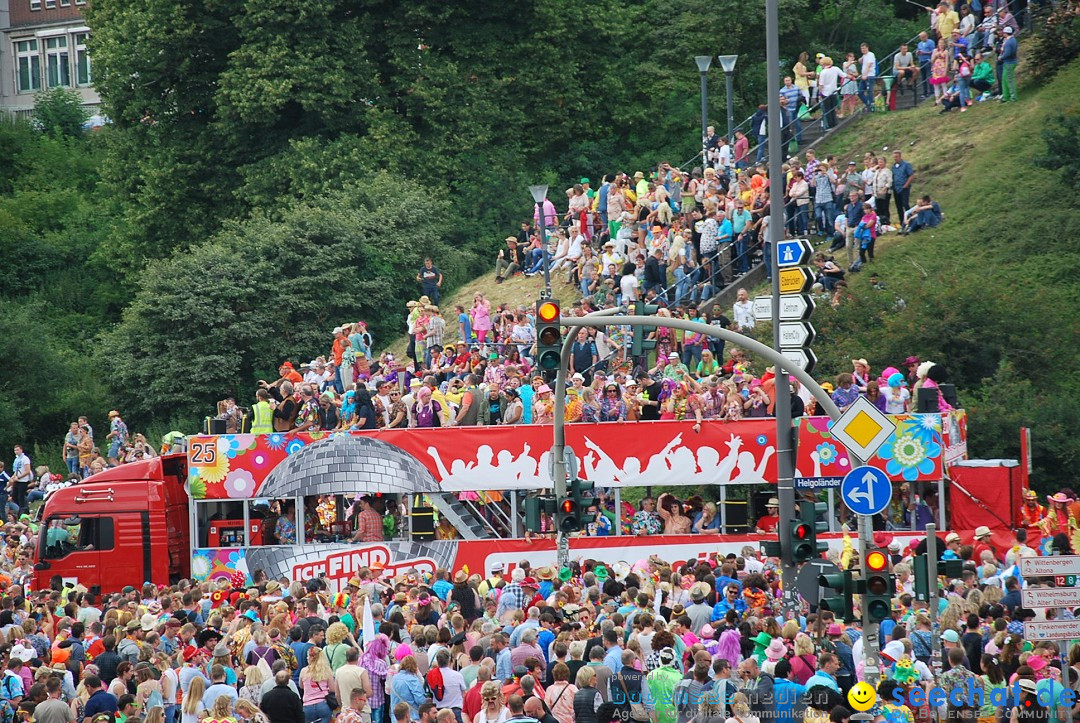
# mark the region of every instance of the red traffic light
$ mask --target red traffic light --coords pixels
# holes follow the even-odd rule
[[[538,306],[537,313],[538,318],[544,322],[552,322],[557,320],[560,315],[560,309],[557,303],[549,301],[543,303]]]
[[[799,524],[793,529],[794,536],[800,540],[806,540],[810,535],[811,531],[809,525],[803,524]]]
[[[562,501],[561,506],[563,513],[568,514],[575,514],[577,507],[574,501],[570,499],[566,499]]]
[[[878,572],[885,570],[888,565],[888,556],[883,552],[879,550],[871,550],[866,557],[866,566],[869,571]]]

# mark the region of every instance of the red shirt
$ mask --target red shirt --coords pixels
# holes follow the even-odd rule
[[[483,685],[478,679],[471,688],[466,693],[463,698],[462,713],[467,716],[469,720],[473,719],[482,708],[481,689]]]
[[[358,541],[363,542],[381,542],[384,538],[384,530],[382,520],[378,513],[371,509],[368,509],[361,512],[358,517],[358,526],[359,536]]]

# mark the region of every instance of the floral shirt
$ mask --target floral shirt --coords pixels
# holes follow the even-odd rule
[[[296,524],[283,515],[277,519],[275,530],[275,534],[280,544],[297,544],[296,529]]]
[[[642,510],[635,513],[632,524],[632,532],[635,534],[658,535],[662,533],[662,523],[658,514],[655,511],[651,512]]]
[[[313,428],[318,428],[320,423],[319,410],[318,404],[313,398],[304,403],[297,416],[295,423],[297,427],[307,425],[313,425]]]

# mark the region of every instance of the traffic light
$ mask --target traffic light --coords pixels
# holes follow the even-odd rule
[[[804,524],[808,526],[810,531],[809,544],[811,552],[809,559],[817,558],[823,553],[828,551],[828,543],[817,539],[817,534],[829,531],[829,524],[827,520],[828,504],[821,502],[813,502],[805,500],[800,503],[800,518]]]
[[[546,495],[528,495],[523,498],[522,504],[526,530],[535,533],[539,533],[546,530],[542,530],[542,514],[554,515],[556,506],[554,497]]]
[[[655,349],[657,345],[657,339],[648,339],[647,336],[655,331],[657,327],[634,326],[633,330],[631,354],[635,357],[643,356],[646,352]],[[635,301],[633,314],[637,316],[647,316],[656,314],[659,309],[659,305],[647,304],[641,301]]]
[[[541,299],[536,302],[535,324],[537,341],[537,366],[544,372],[556,373],[560,365],[562,345],[562,331],[560,321],[561,312],[559,302],[551,299]]]
[[[839,619],[847,623],[854,622],[853,603],[853,595],[855,591],[855,583],[852,571],[845,571],[835,574],[820,574],[818,580],[820,586],[827,588],[839,594],[821,598],[818,604],[819,610],[830,611]]]
[[[931,577],[931,561],[926,553],[915,556],[913,560],[915,599],[919,601],[929,601],[937,595],[937,576],[944,576],[949,579],[960,578],[963,572],[963,560],[939,560],[934,567],[934,575]]]
[[[564,533],[576,532],[581,530],[581,523],[579,517],[579,510],[575,501],[570,497],[566,497],[560,503],[557,524],[560,531]]]
[[[591,507],[599,504],[599,499],[591,495],[595,484],[591,481],[575,478],[570,481],[566,497],[559,502],[559,518],[557,522],[559,530],[566,533],[575,532],[585,529],[588,522],[587,515],[587,510]]]
[[[790,542],[791,558],[792,562],[797,563],[805,562],[813,558],[816,546],[813,525],[800,520],[789,522],[788,534]]]
[[[861,585],[863,620],[864,624],[871,623],[878,623],[888,618],[891,614],[892,599],[895,592],[895,581],[888,569],[889,563],[889,557],[887,551],[876,549],[872,549],[866,552],[865,561],[866,576]]]

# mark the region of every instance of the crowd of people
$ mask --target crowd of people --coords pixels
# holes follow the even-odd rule
[[[799,601],[791,617],[782,612],[777,563],[750,546],[727,556],[703,550],[698,559],[673,565],[656,554],[630,563],[579,559],[563,570],[522,561],[508,570],[405,570],[393,576],[377,566],[362,568],[336,592],[322,580],[269,579],[260,569],[202,583],[133,587],[102,596],[56,577],[46,589],[31,591],[25,585],[32,570],[24,550],[40,532],[31,523],[23,534],[1,537],[0,653],[5,663],[0,685],[0,719],[61,723],[330,723],[405,723],[604,723],[619,721],[762,723],[767,720],[846,723],[854,712],[846,693],[866,676],[862,626]],[[888,552],[897,587],[890,614],[880,625],[882,671],[871,719],[880,723],[940,719],[1068,722],[1073,712],[1037,695],[1046,688],[1057,698],[1067,666],[1074,688],[1080,671],[1080,647],[1024,639],[1023,622],[1063,614],[1022,607],[1019,559],[1040,554],[1027,544],[1029,532],[1048,535],[1046,552],[1072,552],[1069,532],[1078,530],[1074,493],[1053,496],[1054,522],[1018,527],[1012,547],[997,547],[989,530],[981,527],[970,545],[953,532],[939,542],[945,559],[962,560],[960,577],[936,580],[930,602],[914,595],[913,555],[920,550],[919,537],[902,544],[885,532],[876,533],[874,543]],[[950,695],[933,711],[925,694],[934,687],[982,690],[977,702]],[[858,557],[848,537],[826,556],[843,569],[856,564]],[[1015,688],[1022,697],[1003,706],[989,703],[992,690]]]

